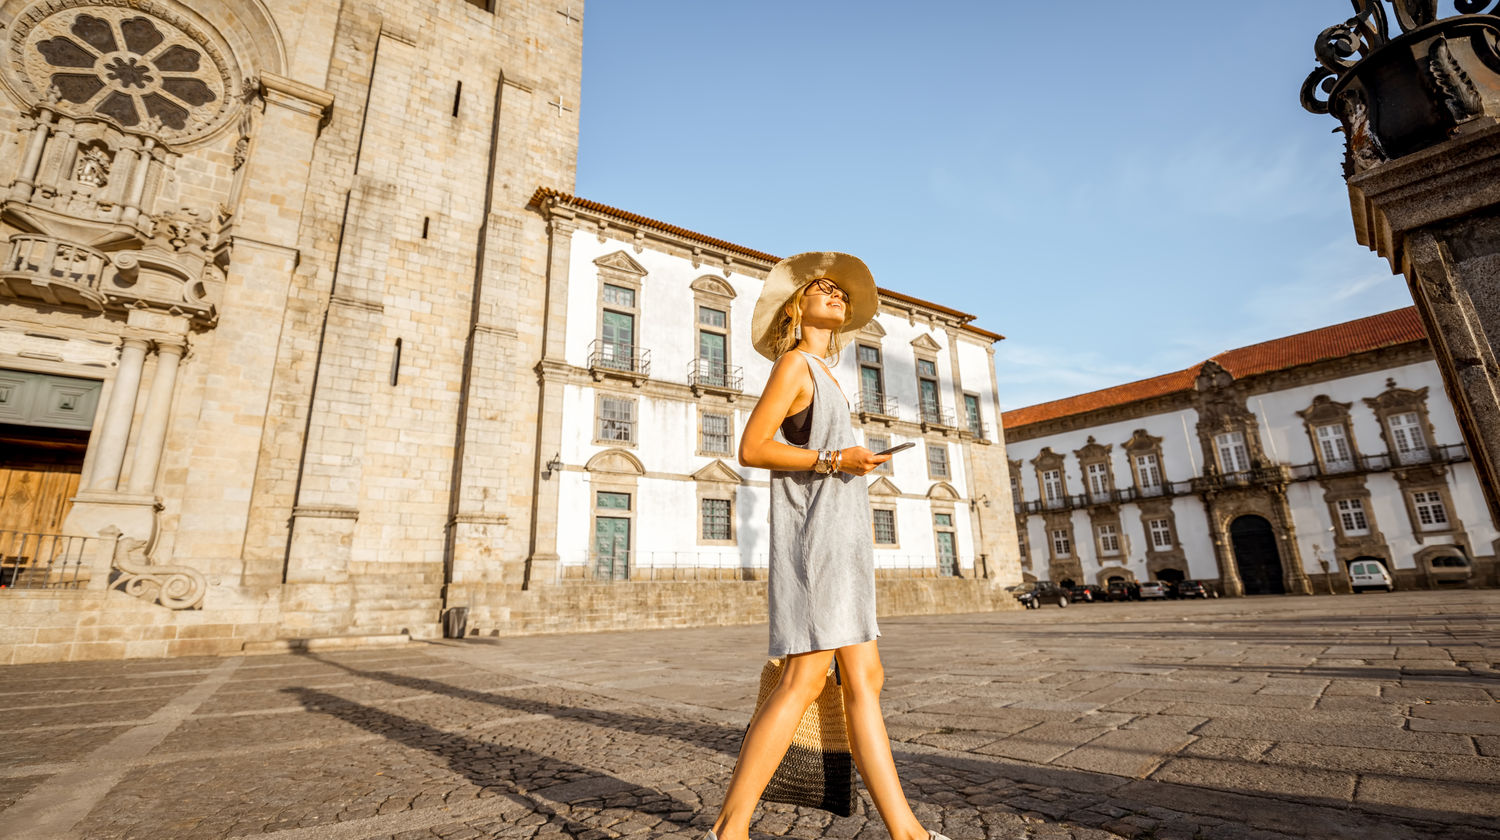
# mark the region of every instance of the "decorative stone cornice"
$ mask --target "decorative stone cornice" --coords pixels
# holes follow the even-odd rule
[[[287,109],[323,120],[330,114],[335,98],[332,93],[292,79],[264,71],[259,77],[261,94],[267,103],[277,105]]]

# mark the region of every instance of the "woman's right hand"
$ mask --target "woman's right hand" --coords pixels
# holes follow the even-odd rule
[[[863,446],[855,446],[841,450],[842,456],[840,471],[859,476],[866,475],[880,465],[891,459],[892,455],[878,455]]]

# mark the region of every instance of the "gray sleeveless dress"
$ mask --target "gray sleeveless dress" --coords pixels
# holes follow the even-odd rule
[[[768,578],[770,639],[769,652],[772,657],[857,644],[877,638],[873,552],[866,478],[841,472],[826,476],[810,471],[771,471],[770,550]],[[807,449],[841,449],[856,445],[847,399],[816,357],[804,352],[815,384]],[[774,440],[788,443],[778,427]]]

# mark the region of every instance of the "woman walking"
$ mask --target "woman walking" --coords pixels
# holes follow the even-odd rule
[[[864,475],[893,456],[875,454],[856,443],[847,400],[826,364],[878,310],[878,291],[865,264],[851,255],[816,251],[784,259],[771,269],[754,311],[754,348],[775,363],[763,394],[747,422],[738,454],[741,465],[771,469],[771,541],[769,579],[770,656],[787,658],[781,679],[752,718],[721,811],[705,840],[747,840],[755,806],[792,741],[800,718],[822,691],[831,662],[836,659],[841,679],[852,758],[893,840],[948,840],[924,829],[912,811],[901,788],[879,703],[883,672],[878,653],[872,535]]]

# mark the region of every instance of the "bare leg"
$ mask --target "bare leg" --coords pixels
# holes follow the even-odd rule
[[[807,708],[814,702],[825,684],[827,671],[834,655],[832,650],[790,655],[781,679],[752,718],[727,790],[724,805],[712,829],[719,840],[748,840],[749,826],[757,803],[791,743],[798,725]]]
[[[885,680],[875,640],[840,648],[836,652],[842,684],[852,755],[861,777],[893,840],[928,840],[929,835],[910,808],[899,780],[879,702],[879,694]]]

